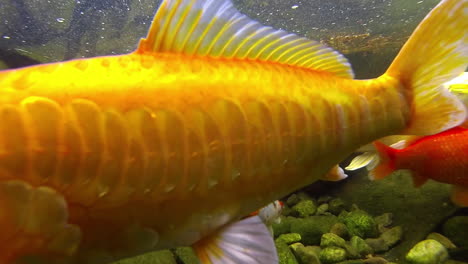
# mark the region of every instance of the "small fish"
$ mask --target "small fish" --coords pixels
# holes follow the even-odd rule
[[[411,142],[407,142],[401,149],[392,148],[378,141],[374,143],[380,157],[380,163],[374,168],[370,172],[371,177],[375,179],[382,179],[396,170],[403,169],[410,170],[415,187],[421,186],[429,179],[444,183],[452,184],[455,188],[451,199],[457,204],[464,206],[468,206],[468,128],[456,127],[434,135],[423,137]]]
[[[371,80],[354,80],[352,69],[344,56],[318,42],[263,25],[240,13],[229,0],[162,0],[146,38],[141,40],[136,51],[129,54],[59,62],[0,72],[0,253],[0,264],[11,263],[30,255],[44,257],[46,264],[58,259],[62,263],[105,263],[153,250],[192,245],[203,263],[233,263],[266,264],[279,263],[272,235],[259,216],[244,217],[253,211],[315,181],[325,178],[335,180],[345,177],[343,171],[334,166],[359,147],[386,136],[403,134],[430,135],[458,126],[466,119],[466,108],[441,85],[463,72],[468,64],[468,0],[444,0],[422,21],[384,75]]]

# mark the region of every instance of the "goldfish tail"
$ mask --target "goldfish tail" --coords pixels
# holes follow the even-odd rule
[[[375,180],[384,178],[390,174],[396,169],[395,164],[396,150],[380,142],[376,141],[374,145],[379,155],[380,163],[374,168],[370,170],[369,174],[369,178]]]
[[[464,71],[468,65],[468,35],[465,31],[468,27],[468,0],[442,0],[426,17],[417,28],[402,49],[385,74],[399,80],[403,87],[402,93],[410,99],[412,116],[404,134],[424,135],[437,133],[458,125],[464,121],[466,116],[466,110],[463,104],[445,88],[442,84],[452,79]]]

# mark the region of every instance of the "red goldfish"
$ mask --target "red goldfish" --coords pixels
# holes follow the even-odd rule
[[[452,184],[454,187],[454,191],[452,195],[452,200],[456,203],[463,206],[468,206],[468,128],[456,127],[449,130],[433,135],[420,138],[412,142],[408,142],[406,146],[401,149],[396,149],[379,142],[374,143],[380,157],[380,162],[370,173],[374,179],[381,179],[388,175],[395,170],[402,169],[410,170],[413,177],[414,185],[417,187],[422,185],[429,179],[444,183]]]
[[[41,256],[47,262],[57,258],[63,263],[102,263],[101,259],[114,260],[153,250],[193,244],[203,263],[231,263],[270,264],[279,262],[270,233],[258,215],[240,220],[253,211],[329,174],[333,180],[345,177],[342,171],[332,167],[359,147],[386,136],[400,134],[434,134],[458,125],[466,119],[466,109],[457,98],[440,86],[460,74],[468,66],[468,0],[444,0],[423,20],[384,75],[371,80],[354,80],[352,69],[344,56],[320,43],[262,25],[239,12],[229,0],[163,0],[146,38],[141,40],[137,50],[130,54],[74,60],[0,72],[0,253],[0,264],[11,263],[27,255]]]

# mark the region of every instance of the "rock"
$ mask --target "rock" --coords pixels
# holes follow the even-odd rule
[[[344,248],[346,244],[346,241],[342,238],[332,233],[324,233],[321,238],[320,245],[322,248],[327,247],[334,246]]]
[[[383,225],[381,226],[387,227],[391,225],[393,221],[393,214],[391,213],[385,213],[383,214],[376,217],[375,216],[375,220],[378,225]]]
[[[275,241],[275,243],[277,250],[279,260],[279,264],[299,264],[294,255],[287,244],[283,242],[279,241]]]
[[[312,217],[301,219],[296,219],[290,222],[290,233],[297,233],[301,235],[301,240],[304,245],[317,245],[320,243],[321,237],[324,233],[328,233],[332,226],[338,222],[338,218],[335,216],[310,216]]]
[[[286,216],[290,216],[294,213],[293,212],[292,208],[285,204],[282,209],[281,214],[281,215]]]
[[[335,234],[345,239],[348,238],[349,234],[346,225],[340,222],[338,222],[331,227],[330,232],[331,233]]]
[[[178,263],[185,264],[195,264],[200,263],[200,261],[196,255],[192,247],[180,247],[178,248],[177,248],[173,251],[178,261]]]
[[[357,260],[348,260],[336,263],[337,264],[364,264],[364,260],[360,259],[355,259]]]
[[[388,251],[389,248],[388,247],[384,240],[380,237],[378,238],[371,238],[365,239],[365,242],[375,251],[373,252],[379,253]]]
[[[468,216],[456,216],[449,219],[444,223],[443,228],[443,234],[448,238],[456,245],[459,247],[468,247]]]
[[[320,264],[319,255],[319,253],[321,249],[320,250],[319,246],[317,251],[317,247],[309,246],[305,247],[301,244],[300,243],[296,243],[290,246],[294,254],[301,264]]]
[[[386,231],[386,227],[390,226],[392,224],[393,220],[393,214],[391,213],[385,213],[383,214],[378,216],[374,218],[377,224],[379,232],[382,233],[385,231]]]
[[[318,215],[325,215],[329,212],[327,212],[329,208],[329,205],[325,203],[323,204],[322,204],[319,206],[318,207],[316,213]]]
[[[171,251],[167,250],[160,250],[162,251],[157,251],[149,253],[132,258],[125,259],[115,262],[111,263],[114,264],[136,264],[134,263],[143,264],[177,264],[175,259],[174,256]]]
[[[277,237],[283,234],[286,234],[291,232],[291,223],[296,220],[296,218],[288,216],[288,217],[281,216],[280,219],[281,220],[277,223],[273,223],[272,226],[274,237]]]
[[[343,216],[343,222],[347,227],[348,231],[351,236],[358,236],[364,238],[373,237],[377,237],[378,235],[377,225],[373,217],[372,217],[364,211],[360,210],[356,210],[349,213],[345,216]]]
[[[330,196],[322,196],[318,198],[317,202],[319,205],[327,203],[334,198]]]
[[[437,241],[442,244],[445,248],[450,249],[456,248],[455,244],[446,237],[441,234],[437,233],[431,233],[425,238],[428,239],[432,239]]]
[[[450,202],[450,190],[451,186],[430,181],[419,188],[414,188],[411,175],[405,171],[398,171],[382,180],[376,181],[369,181],[366,170],[360,170],[351,174],[344,184],[337,185],[326,194],[341,198],[347,204],[357,203],[361,209],[370,213],[376,216],[389,212],[394,213],[394,218],[392,224],[402,226],[404,231],[404,238],[396,245],[384,253],[384,258],[394,261],[399,259],[398,263],[403,262],[406,254],[415,244],[422,240],[440,224],[446,221],[458,208]],[[398,0],[399,4],[407,0]],[[450,237],[442,233],[450,239],[457,245]]]
[[[275,241],[282,242],[289,245],[294,243],[299,242],[301,241],[301,237],[300,234],[294,233],[289,233],[287,234],[283,234],[279,236]]]
[[[289,246],[293,253],[296,254],[296,252],[304,248],[305,247],[302,243],[298,242],[297,242],[295,243],[294,243],[290,245]]]
[[[390,229],[389,229],[383,233],[382,233],[380,237],[383,239],[387,247],[390,248],[395,245],[398,241],[400,241],[403,235],[403,231],[401,226],[397,226]]]
[[[364,256],[369,255],[367,254],[372,254],[374,253],[374,249],[370,246],[361,238],[357,236],[353,236],[350,241],[350,245],[354,248],[355,248],[359,255]]]
[[[333,199],[328,203],[329,207],[328,211],[335,215],[339,215],[345,208],[345,206],[344,201],[339,198],[335,198],[337,199]]]
[[[346,250],[347,254],[347,259],[357,259],[361,258],[361,256],[356,248],[352,247],[350,243],[346,243],[343,248]]]
[[[441,264],[445,262],[448,258],[448,253],[446,248],[442,244],[435,240],[429,239],[430,240],[425,240],[418,243],[410,250],[406,256],[406,260],[410,263],[415,264]]]
[[[299,201],[306,200],[312,200],[313,202],[313,199],[310,195],[305,192],[300,192],[297,194],[299,199],[301,200]]]
[[[292,207],[292,210],[293,216],[297,216],[303,218],[313,215],[316,212],[317,208],[317,207],[312,200],[303,200],[301,201]]]
[[[366,264],[385,264],[389,262],[385,259],[381,257],[371,257],[364,260],[364,262]]]
[[[345,250],[341,248],[337,247],[328,247],[321,250],[319,256],[320,261],[324,264],[335,263],[346,260],[345,259],[347,254]]]
[[[297,194],[294,194],[290,195],[286,201],[286,205],[290,206],[291,207],[297,204],[300,200],[299,196]]]

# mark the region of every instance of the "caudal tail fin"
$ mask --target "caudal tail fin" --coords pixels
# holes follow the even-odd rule
[[[405,89],[404,93],[412,102],[412,117],[404,134],[420,135],[433,134],[460,124],[465,120],[466,110],[463,104],[445,88],[442,84],[452,79],[464,71],[468,65],[468,0],[442,0],[426,17],[411,36],[385,74],[399,79]]]

